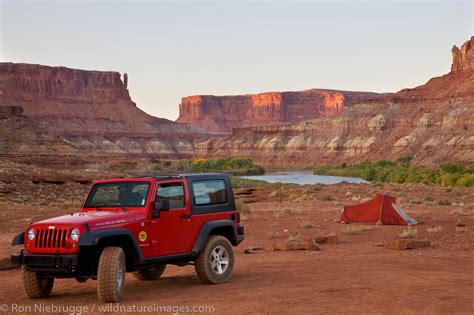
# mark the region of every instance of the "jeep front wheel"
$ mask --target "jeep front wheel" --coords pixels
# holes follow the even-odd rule
[[[22,275],[23,285],[26,292],[29,298],[33,299],[42,298],[46,298],[51,293],[54,283],[54,278],[50,277],[46,277],[42,274],[37,272],[29,271],[23,265],[22,271]]]
[[[124,252],[121,247],[105,247],[100,256],[98,268],[97,281],[98,298],[104,302],[118,302],[123,294],[126,269],[126,264]]]
[[[214,235],[209,237],[202,251],[195,262],[195,269],[197,274],[202,281],[207,283],[214,284],[224,283],[224,282],[228,281],[231,276],[233,271],[234,261],[235,260],[232,246],[228,239],[219,235]]]
[[[164,264],[157,267],[148,268],[144,268],[134,272],[133,274],[137,279],[142,281],[153,280],[158,280],[164,272],[166,268],[166,264]]]

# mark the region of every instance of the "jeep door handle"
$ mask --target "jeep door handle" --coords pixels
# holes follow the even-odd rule
[[[191,218],[191,214],[182,214],[184,215],[180,215],[179,218],[186,219],[190,219]]]

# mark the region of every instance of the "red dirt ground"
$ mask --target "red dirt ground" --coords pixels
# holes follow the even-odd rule
[[[183,267],[169,266],[162,279],[154,282],[140,282],[131,275],[127,275],[126,292],[120,305],[212,305],[217,313],[231,314],[280,313],[418,313],[474,313],[474,271],[474,191],[470,189],[449,189],[438,187],[369,184],[365,185],[338,184],[330,186],[286,186],[280,206],[279,198],[270,196],[275,187],[265,186],[256,190],[250,204],[251,214],[245,216],[246,240],[236,249],[236,265],[234,275],[228,283],[221,285],[205,285],[199,281],[192,266]],[[343,204],[360,202],[363,198],[372,197],[375,191],[388,192],[398,196],[401,205],[409,215],[422,222],[417,228],[419,239],[429,238],[432,248],[401,251],[388,250],[381,246],[395,238],[406,228],[401,226],[371,226],[356,234],[345,233],[347,226],[333,221],[338,218]],[[61,305],[85,305],[97,308],[102,304],[98,302],[95,281],[90,280],[82,284],[70,279],[57,279],[51,297],[45,300],[29,300],[23,290],[18,269],[0,271],[0,305],[5,304],[11,309],[13,303],[24,305],[39,303]],[[4,203],[0,203],[0,254],[7,255],[11,250],[8,244],[15,232],[25,227],[31,221],[73,211],[65,208]],[[331,232],[336,233],[340,243],[336,245],[321,245],[320,251],[258,251],[253,254],[243,254],[245,247],[257,245],[263,246],[286,240],[290,234],[306,239]],[[442,231],[430,234],[426,228],[439,225]],[[302,228],[300,222],[311,222],[314,228]],[[297,201],[289,201],[289,194],[295,194]],[[451,206],[440,206],[447,201],[451,202]],[[331,198],[338,201],[322,201]]]

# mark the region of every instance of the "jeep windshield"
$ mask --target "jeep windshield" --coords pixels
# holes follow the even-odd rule
[[[87,199],[84,208],[95,208],[118,207],[120,208],[125,207],[145,207],[146,202],[150,186],[150,182],[111,182],[109,183],[100,183],[93,186]]]

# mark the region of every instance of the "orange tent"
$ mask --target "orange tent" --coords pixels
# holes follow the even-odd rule
[[[392,225],[410,225],[417,224],[417,222],[406,214],[396,203],[395,197],[388,195],[377,193],[374,199],[360,204],[344,206],[340,221],[343,223],[368,223]]]

